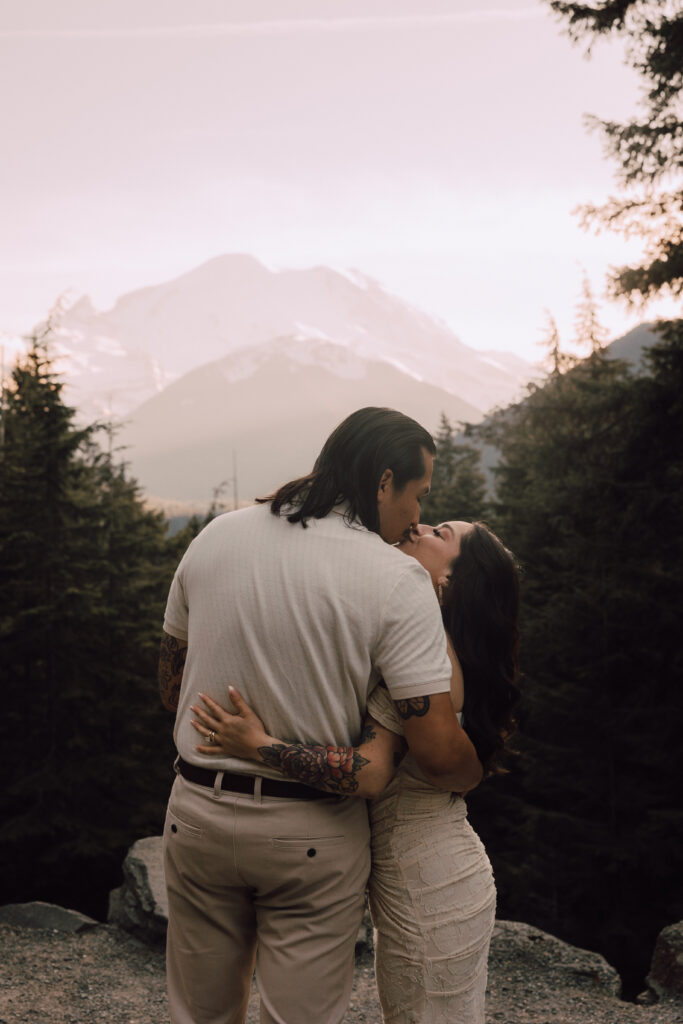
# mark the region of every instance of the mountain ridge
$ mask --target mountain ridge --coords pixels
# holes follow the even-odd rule
[[[241,350],[259,347],[279,337],[295,338],[304,349],[323,340],[343,345],[361,359],[388,361],[418,380],[438,385],[483,411],[511,400],[533,371],[528,363],[511,353],[493,350],[482,353],[463,344],[447,325],[382,288],[376,281],[356,270],[343,273],[325,266],[291,270],[271,270],[249,255],[230,254],[218,257],[168,281],[134,290],[120,297],[108,311],[99,312],[85,295],[61,315],[56,332],[56,351],[64,357],[69,385],[83,417],[123,416],[189,370]]]
[[[209,501],[215,489],[227,478],[232,478],[232,452],[237,455],[240,498],[250,501],[289,479],[308,473],[323,442],[335,425],[357,408],[367,405],[391,405],[412,416],[428,428],[436,430],[441,411],[458,421],[480,421],[482,413],[473,406],[427,382],[418,382],[387,362],[362,360],[350,364],[355,372],[343,376],[318,363],[309,364],[291,359],[285,345],[273,345],[255,370],[245,377],[231,373],[234,355],[194,369],[140,406],[121,428],[118,441],[128,449],[130,468],[147,493],[159,498]],[[354,359],[343,346],[336,346],[338,359]]]

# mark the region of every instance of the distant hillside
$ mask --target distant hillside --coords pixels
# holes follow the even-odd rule
[[[636,367],[640,365],[643,353],[648,348],[657,340],[657,335],[653,328],[655,324],[645,323],[636,327],[609,345],[607,351],[608,358],[621,359],[631,363]]]
[[[657,335],[653,328],[655,324],[645,323],[634,328],[608,345],[606,349],[607,359],[619,359],[632,364],[636,371],[643,370],[642,358],[647,349],[657,341]],[[494,488],[494,472],[499,460],[499,450],[490,444],[485,444],[478,438],[467,440],[481,452],[481,462],[487,482],[488,489],[491,494]],[[504,410],[491,415],[506,416]],[[482,421],[484,425],[491,417],[485,417]],[[458,440],[465,441],[464,435],[460,434]]]
[[[387,405],[401,410],[435,431],[442,410],[454,421],[479,422],[481,411],[439,387],[418,380],[388,363],[363,360],[342,347],[324,343],[327,368],[318,361],[302,362],[291,354],[291,339],[280,339],[263,350],[249,350],[249,375],[245,375],[244,352],[191,371],[135,411],[120,433],[119,442],[127,446],[126,458],[145,491],[154,497],[209,501],[215,487],[232,475],[232,452],[236,452],[239,501],[250,501],[293,477],[307,473],[328,433],[350,412],[365,405]],[[232,498],[232,482],[226,491],[226,502]]]

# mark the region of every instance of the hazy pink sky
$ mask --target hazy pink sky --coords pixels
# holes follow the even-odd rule
[[[600,43],[587,63],[541,3],[517,0],[247,0],[3,0],[0,10],[0,129],[4,147],[0,174],[0,332],[26,331],[65,289],[89,293],[97,307],[107,308],[121,292],[175,276],[222,252],[249,252],[272,266],[301,267],[320,263],[359,268],[398,294],[447,321],[466,344],[507,349],[535,360],[546,307],[554,314],[568,343],[584,267],[600,295],[608,265],[639,257],[640,243],[583,233],[571,211],[581,201],[602,201],[615,186],[598,137],[585,134],[582,113],[625,119],[634,113],[638,90],[635,75],[623,67],[620,42]],[[619,306],[602,305],[602,321],[616,334],[641,319]]]

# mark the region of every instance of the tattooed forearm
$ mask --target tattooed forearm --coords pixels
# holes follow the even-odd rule
[[[426,696],[394,701],[398,714],[402,719],[406,720],[412,717],[423,717],[429,711],[430,705],[430,696]]]
[[[182,679],[187,653],[187,643],[164,632],[160,648],[158,675],[159,690],[162,703],[168,710],[176,711],[178,707]]]
[[[334,793],[345,794],[352,793],[358,789],[357,771],[370,762],[361,756],[355,747],[293,744],[276,744],[258,748],[258,752],[264,763],[280,770],[285,775],[315,788]]]

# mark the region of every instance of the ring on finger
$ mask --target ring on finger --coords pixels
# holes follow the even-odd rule
[[[214,744],[215,740],[215,731],[211,730],[209,734],[208,739],[209,744]]]

